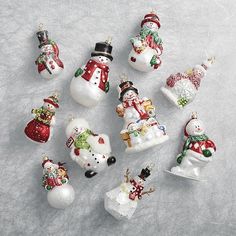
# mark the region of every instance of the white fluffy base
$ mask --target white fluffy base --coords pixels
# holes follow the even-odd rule
[[[183,109],[183,107],[179,105],[177,101],[178,101],[177,97],[168,89],[164,87],[161,87],[161,90],[162,92],[169,101],[176,106],[181,109]]]
[[[155,138],[155,139],[141,143],[132,147],[127,147],[125,151],[128,153],[134,153],[142,151],[157,145],[162,143],[168,140],[169,138],[169,136],[167,135],[163,135],[163,136]]]
[[[53,190],[48,191],[47,198],[48,202],[50,205],[51,206],[58,209],[64,209],[70,205],[74,200],[75,196],[75,194],[74,190],[72,186],[68,184],[64,184],[61,186],[57,186],[52,189]]]
[[[123,220],[130,219],[134,213],[137,207],[137,202],[131,200],[125,204],[120,204],[120,203],[116,201],[116,198],[119,193],[119,188],[116,188],[106,193],[104,199],[104,206],[107,212],[109,212],[112,216],[118,220]]]

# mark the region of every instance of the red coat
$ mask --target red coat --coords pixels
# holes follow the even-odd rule
[[[85,67],[84,72],[81,77],[88,81],[90,81],[91,78],[93,74],[96,69],[96,68],[100,68],[101,70],[99,81],[99,85],[98,87],[105,92],[106,92],[106,84],[108,83],[108,79],[109,67],[103,64],[102,64],[90,59],[87,63]]]

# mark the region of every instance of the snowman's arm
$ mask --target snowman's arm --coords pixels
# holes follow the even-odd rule
[[[142,194],[142,196],[146,194],[148,195],[156,190],[154,189],[156,188],[151,188],[147,191],[143,191]]]
[[[81,76],[83,73],[86,65],[82,65],[81,67],[77,69],[74,75],[76,77]]]
[[[130,179],[129,177],[130,175],[129,168],[127,168],[127,169],[124,176],[125,178],[125,183],[128,183]]]

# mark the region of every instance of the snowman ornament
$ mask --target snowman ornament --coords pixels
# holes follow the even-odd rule
[[[77,70],[71,82],[70,87],[70,91],[71,95],[76,102],[84,106],[88,107],[92,107],[97,105],[104,98],[106,94],[109,90],[109,65],[113,59],[111,53],[112,51],[111,40],[110,37],[107,41],[103,42],[98,42],[95,46],[95,50],[91,53],[91,57],[88,62]]]
[[[38,72],[43,78],[48,79],[56,78],[63,71],[64,67],[64,66],[62,62],[59,57],[59,49],[56,43],[52,40],[48,38],[48,31],[46,30],[42,30],[42,27],[39,28],[41,29],[37,32],[37,36],[39,41],[39,47],[41,52],[38,58],[36,59],[35,64],[36,64],[38,68]]]
[[[63,209],[71,205],[74,200],[75,194],[73,187],[68,183],[69,179],[69,178],[67,174],[67,170],[64,166],[64,163],[60,163],[56,164],[46,156],[44,156],[43,159],[42,164],[43,170],[42,185],[47,192],[47,198],[49,205],[55,208],[59,209]]]
[[[116,111],[119,117],[122,117],[124,120],[124,125],[122,130],[120,133],[121,137],[127,146],[126,151],[128,153],[132,153],[141,151],[149,148],[164,142],[168,140],[168,136],[166,133],[166,127],[158,122],[156,117],[155,108],[153,105],[151,100],[147,98],[139,98],[139,93],[138,89],[134,87],[132,82],[127,80],[127,77],[123,76],[123,79],[118,87],[120,104],[117,106]]]
[[[149,194],[155,191],[155,189],[151,187],[148,191],[144,191],[144,187],[146,179],[150,174],[151,168],[149,166],[144,169],[142,169],[141,173],[137,176],[133,178],[129,176],[130,174],[129,169],[127,169],[125,176],[125,181],[118,187],[110,191],[105,194],[104,202],[104,206],[106,210],[107,211],[114,217],[119,220],[121,220],[130,219],[134,213],[137,207],[138,201],[142,199],[142,197],[146,194],[150,195]]]
[[[196,180],[200,180],[200,175],[203,169],[208,163],[212,161],[214,152],[216,151],[216,147],[213,141],[209,139],[205,132],[205,127],[202,121],[198,119],[196,114],[194,113],[191,119],[186,123],[184,132],[185,136],[185,142],[181,153],[177,156],[177,160],[178,166],[171,168],[171,171],[166,171],[174,175],[191,179]]]
[[[209,58],[200,65],[195,66],[194,68],[187,71],[183,73],[172,74],[167,78],[165,87],[162,87],[161,90],[165,97],[176,106],[179,108],[184,108],[187,104],[191,103],[194,99],[200,86],[201,81],[206,75],[207,70],[211,66],[215,59],[213,58]]]
[[[27,125],[24,130],[24,132],[27,138],[28,138],[32,141],[40,143],[45,143],[50,140],[53,135],[53,128],[55,124],[55,112],[57,108],[59,108],[58,94],[54,93],[53,95],[48,97],[44,99],[44,105],[37,109],[32,109],[31,112],[34,116],[34,119],[30,121]]]
[[[72,119],[69,123],[66,128],[66,133],[67,139],[66,146],[71,149],[70,156],[74,161],[78,163],[81,168],[85,169],[85,175],[88,179],[94,176],[98,173],[104,170],[116,162],[116,158],[111,155],[111,149],[109,137],[105,134],[96,134],[92,132],[86,120],[75,118],[77,119]]]
[[[138,36],[131,39],[132,48],[130,53],[128,59],[129,64],[135,69],[144,72],[149,72],[157,69],[161,66],[161,61],[160,57],[163,51],[162,40],[159,36],[158,31],[160,27],[160,21],[158,17],[153,11],[145,16],[141,23],[141,30]]]

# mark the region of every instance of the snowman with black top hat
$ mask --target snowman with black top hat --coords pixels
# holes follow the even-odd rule
[[[40,29],[37,33],[37,35],[39,42],[39,47],[41,52],[38,58],[36,59],[35,64],[37,65],[39,74],[44,78],[47,79],[51,79],[57,77],[63,71],[64,67],[63,62],[60,60],[59,55],[59,49],[56,43],[52,40],[48,38],[48,32],[47,30],[43,30],[41,26]]]
[[[130,177],[130,173],[128,168],[124,176],[126,180],[118,187],[110,191],[105,194],[105,198],[104,205],[106,210],[113,216],[117,219],[119,220],[126,219],[130,219],[134,213],[137,207],[138,201],[141,200],[143,195],[148,194],[148,195],[156,190],[154,188],[150,188],[148,191],[144,191],[144,187],[146,179],[150,176],[152,168],[152,166],[147,166],[146,168],[142,169],[140,174],[138,176],[134,177]]]
[[[106,94],[109,90],[109,65],[113,59],[111,54],[112,50],[111,41],[111,37],[107,41],[103,42],[98,42],[95,46],[95,50],[91,53],[91,57],[87,63],[78,69],[76,71],[70,85],[70,89],[71,95],[75,101],[82,105],[87,107],[91,107],[95,106],[104,98]]]

